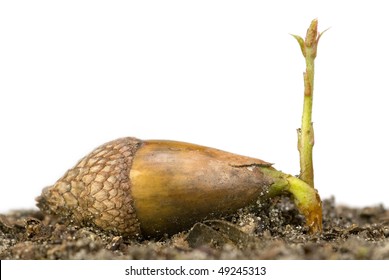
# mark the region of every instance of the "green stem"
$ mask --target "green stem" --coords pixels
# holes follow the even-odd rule
[[[304,100],[302,120],[302,124],[300,129],[298,129],[298,148],[300,155],[300,178],[314,188],[314,171],[313,166],[312,153],[314,142],[314,133],[312,121],[312,106],[313,100],[314,78],[314,63],[317,53],[317,48],[320,37],[325,31],[321,34],[317,32],[318,23],[317,18],[311,22],[310,28],[308,28],[305,40],[297,35],[292,35],[298,42],[306,62],[306,70],[304,73]]]
[[[313,187],[314,187],[314,174],[312,154],[314,143],[314,133],[312,121],[313,88],[314,88],[314,57],[312,48],[306,47],[306,53],[305,57],[306,61],[306,71],[304,74],[304,103],[303,108],[302,123],[301,128],[298,132],[298,148],[300,155],[300,178],[307,183]]]

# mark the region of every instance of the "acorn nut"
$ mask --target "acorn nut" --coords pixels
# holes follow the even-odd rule
[[[228,214],[236,212],[239,208],[255,203],[259,198],[264,199],[285,192],[290,192],[294,198],[297,207],[305,217],[307,224],[312,232],[321,231],[321,201],[316,191],[299,179],[276,170],[268,162],[215,149],[189,143],[161,140],[149,140],[145,141],[130,137],[126,137],[109,142],[97,148],[81,160],[52,186],[43,189],[41,196],[37,198],[37,205],[44,213],[57,216],[69,222],[80,225],[91,226],[131,237],[157,237],[165,234],[172,234],[188,229],[196,223],[205,219],[219,218]]]

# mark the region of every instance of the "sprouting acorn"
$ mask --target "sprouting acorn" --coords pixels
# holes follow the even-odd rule
[[[311,232],[321,231],[322,225],[321,202],[317,191],[296,177],[278,171],[272,167],[270,163],[257,159],[230,153],[216,149],[183,142],[160,140],[142,140],[130,137],[126,137],[109,142],[97,148],[81,160],[52,186],[43,189],[41,196],[37,198],[37,205],[44,213],[57,216],[71,223],[83,226],[90,226],[130,237],[142,237],[147,238],[176,233],[188,229],[196,223],[205,219],[219,218],[235,212],[240,208],[253,204],[259,199],[266,199],[284,192],[291,193],[298,209],[304,215]]]

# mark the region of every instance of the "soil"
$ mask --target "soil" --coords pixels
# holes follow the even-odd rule
[[[158,240],[130,240],[123,237],[99,231],[93,228],[81,227],[60,223],[36,210],[25,211],[17,210],[0,216],[0,259],[272,259],[389,259],[389,210],[381,206],[353,208],[336,204],[334,198],[323,201],[323,233],[311,235],[305,226],[303,217],[299,215],[288,197],[280,197],[258,207],[243,209],[222,221],[213,221],[196,224],[191,230],[179,233],[170,237],[166,236]]]

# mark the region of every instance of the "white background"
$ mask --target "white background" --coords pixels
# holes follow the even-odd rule
[[[388,79],[389,51],[388,34],[389,20],[386,1],[292,1],[67,1],[0,1],[0,211],[35,207],[34,198],[40,194],[42,188],[52,184],[82,157],[104,142],[123,136],[134,136],[144,139],[170,139],[196,143],[274,162],[276,168],[291,174],[299,174],[296,128],[300,126],[303,92],[304,61],[297,43],[288,33],[298,34],[304,37],[311,20],[318,17],[320,30],[332,27],[321,39],[317,56],[313,116],[316,140],[314,156],[316,186],[323,199],[334,195],[338,203],[354,206],[389,205],[388,149]]]

